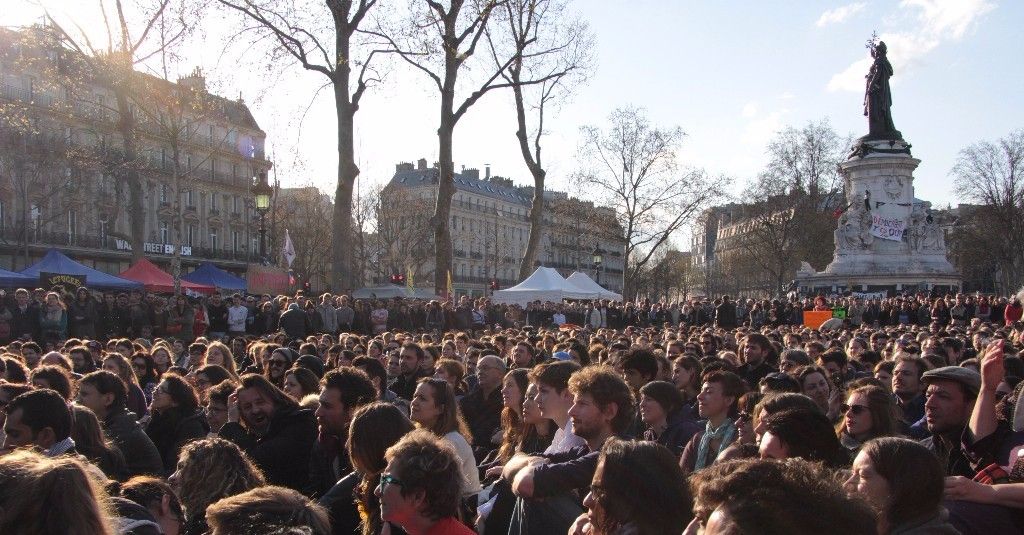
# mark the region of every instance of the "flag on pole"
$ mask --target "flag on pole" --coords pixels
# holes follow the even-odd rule
[[[283,250],[283,254],[287,263],[289,270],[296,256],[295,249],[288,230],[286,229],[285,241]]]
[[[411,297],[414,295],[414,284],[413,273],[411,265],[407,266],[406,283],[407,294]]]
[[[451,271],[449,269],[447,272],[447,296],[450,300],[454,298],[453,286],[452,281]]]

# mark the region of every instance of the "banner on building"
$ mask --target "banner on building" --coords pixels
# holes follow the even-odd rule
[[[284,269],[270,266],[265,266],[258,264],[249,264],[246,275],[247,283],[247,291],[251,294],[261,294],[278,295],[288,293],[289,287],[289,275]]]
[[[39,276],[40,282],[40,287],[48,290],[58,285],[63,286],[65,290],[72,292],[78,288],[86,285],[86,275],[73,275],[48,272],[40,272]]]
[[[903,235],[907,222],[907,210],[903,207],[897,204],[888,203],[879,206],[871,212],[872,216],[871,234],[876,237],[883,239],[894,241],[902,241]]]

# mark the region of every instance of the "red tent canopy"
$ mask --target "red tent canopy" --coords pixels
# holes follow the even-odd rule
[[[118,276],[142,283],[147,291],[169,293],[174,291],[174,283],[173,276],[162,270],[147,259],[142,258]],[[209,294],[215,291],[215,287],[180,280],[182,290],[189,290],[200,293]]]

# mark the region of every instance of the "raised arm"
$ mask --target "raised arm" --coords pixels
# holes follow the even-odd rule
[[[996,405],[996,390],[1005,375],[1004,363],[1003,340],[996,340],[989,344],[980,362],[981,378],[981,387],[969,421],[969,429],[975,442],[992,434],[997,429]]]

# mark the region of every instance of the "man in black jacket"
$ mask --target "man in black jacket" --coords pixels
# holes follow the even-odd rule
[[[86,374],[80,381],[77,402],[93,411],[102,424],[107,438],[113,441],[125,457],[125,463],[130,476],[141,475],[162,475],[164,471],[161,457],[156,447],[137,420],[135,414],[126,409],[127,389],[124,382],[116,375],[104,369]]]
[[[419,379],[424,376],[421,372],[421,364],[425,357],[425,350],[419,345],[412,342],[407,342],[401,347],[399,376],[394,379],[389,386],[389,389],[403,399],[411,401]]]
[[[737,312],[735,304],[731,303],[729,295],[722,296],[722,303],[715,308],[715,323],[716,327],[724,329],[733,329],[737,327]]]
[[[279,321],[279,326],[289,339],[305,339],[311,328],[309,317],[300,307],[298,303],[293,302],[288,306],[288,310],[281,315]]]
[[[20,288],[15,292],[16,305],[10,309],[12,315],[11,324],[11,338],[29,338],[35,340],[39,340],[40,336],[39,325],[39,309],[37,305],[31,301],[29,292],[26,289]]]
[[[268,484],[288,487],[301,492],[308,483],[310,455],[316,436],[316,424],[312,410],[300,408],[296,402],[262,376],[254,374],[247,374],[241,377],[240,386],[229,399],[228,422],[221,428],[220,436],[237,444],[265,474]]]
[[[377,391],[368,375],[362,370],[351,367],[345,367],[328,372],[321,381],[321,390],[318,407],[314,414],[318,425],[318,435],[310,456],[309,480],[305,494],[316,499],[331,489],[337,481],[352,471],[345,445],[348,434],[348,426],[357,409],[377,400]]]
[[[208,316],[209,326],[209,339],[219,341],[225,337],[228,331],[228,307],[223,301],[219,292],[216,292],[211,295],[206,307]]]

